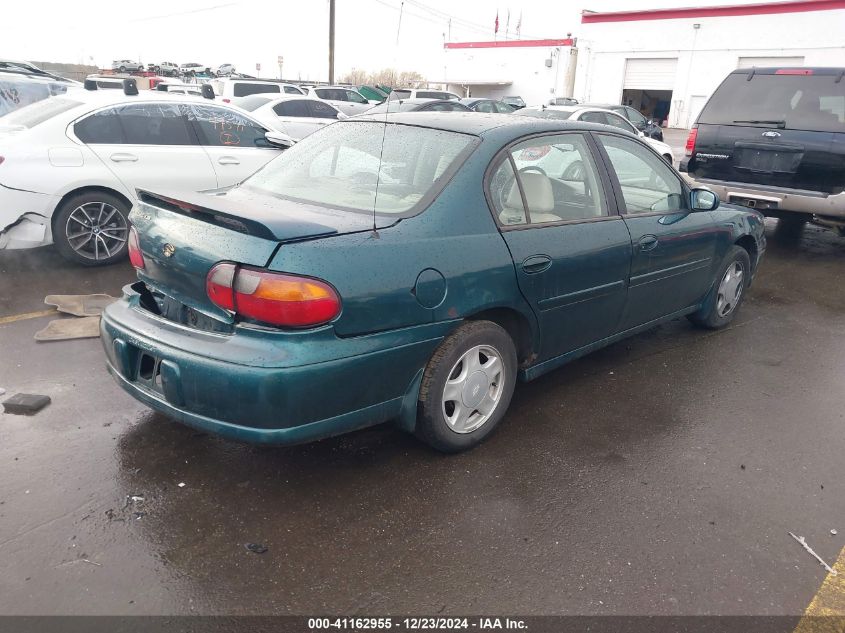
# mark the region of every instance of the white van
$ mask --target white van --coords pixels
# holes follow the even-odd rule
[[[285,94],[294,95],[303,95],[307,94],[305,90],[292,84],[270,80],[252,79],[218,78],[208,82],[213,88],[215,93],[224,102],[229,103],[233,98],[259,94],[281,95]]]

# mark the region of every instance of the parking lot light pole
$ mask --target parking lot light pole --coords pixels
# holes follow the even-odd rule
[[[335,0],[330,0],[329,15],[329,59],[328,80],[329,84],[334,84],[334,53],[335,31]]]

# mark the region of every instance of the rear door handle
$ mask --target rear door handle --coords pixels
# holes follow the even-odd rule
[[[548,269],[552,264],[552,260],[549,256],[543,255],[533,255],[522,261],[522,270],[527,274],[534,274],[542,272]]]
[[[639,246],[641,251],[645,252],[653,250],[658,246],[659,242],[658,238],[653,235],[647,235],[642,237],[639,241]]]
[[[239,165],[240,161],[236,158],[231,156],[223,156],[218,159],[218,163],[222,165]]]
[[[138,156],[128,153],[115,153],[110,156],[110,159],[114,162],[138,162]]]

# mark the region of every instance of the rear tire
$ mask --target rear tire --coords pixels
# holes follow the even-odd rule
[[[715,277],[713,287],[699,310],[687,317],[691,322],[700,327],[708,329],[720,329],[730,324],[741,306],[751,279],[751,264],[748,252],[744,248],[735,245],[728,252]]]
[[[470,321],[460,326],[441,343],[431,358],[424,372],[419,395],[417,423],[415,433],[420,439],[439,451],[453,453],[472,448],[489,436],[502,419],[509,405],[515,387],[517,366],[516,350],[512,339],[502,327],[490,321]]]
[[[128,204],[116,195],[106,192],[92,191],[75,195],[66,200],[54,213],[52,224],[54,242],[59,253],[67,260],[84,266],[101,266],[116,263],[126,257],[129,226],[128,216],[130,209]]]
[[[125,66],[120,66],[118,69],[119,72],[121,73],[125,73],[126,69]]]

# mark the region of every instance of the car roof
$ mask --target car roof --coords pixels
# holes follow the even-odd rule
[[[618,128],[601,124],[555,119],[541,119],[528,116],[515,117],[511,114],[464,112],[393,112],[395,113],[361,114],[346,121],[388,122],[481,136],[495,130],[512,132],[513,138],[535,132],[539,133],[566,130],[598,130],[619,132]]]

